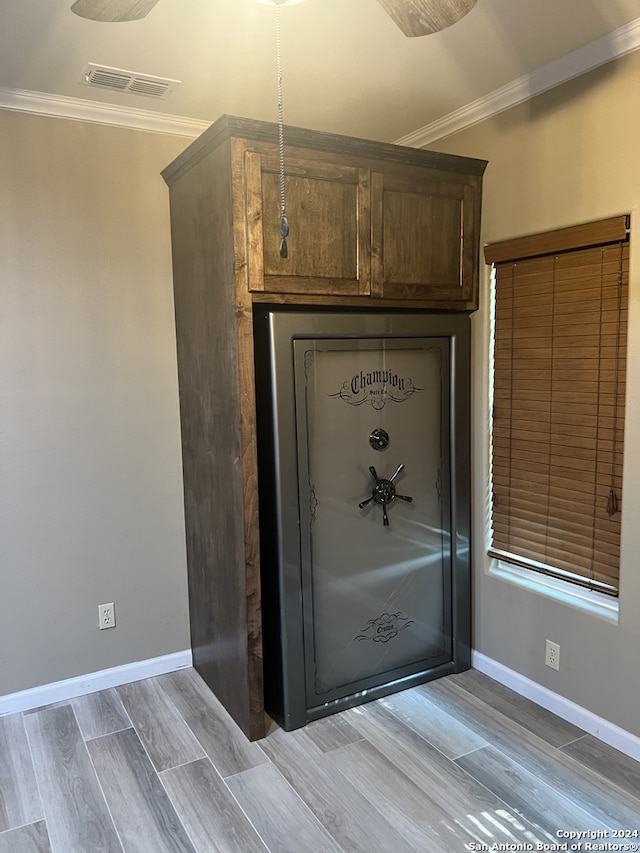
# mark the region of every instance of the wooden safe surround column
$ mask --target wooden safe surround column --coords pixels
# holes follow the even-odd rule
[[[287,260],[279,257],[280,195],[277,126],[224,115],[162,172],[170,191],[176,327],[180,397],[191,636],[195,667],[250,740],[265,736],[263,677],[257,434],[253,312],[256,305],[375,311],[472,311],[477,308],[481,187],[484,161],[292,128],[285,128],[286,207],[290,228]]]

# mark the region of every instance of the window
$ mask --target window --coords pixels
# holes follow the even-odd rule
[[[489,245],[485,249],[486,261],[494,264],[495,276],[492,441],[491,555],[507,562],[559,577],[614,596],[618,590],[624,418],[628,274],[628,217],[620,217]]]

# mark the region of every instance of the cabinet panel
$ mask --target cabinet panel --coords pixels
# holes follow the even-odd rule
[[[370,290],[370,200],[369,173],[365,170],[313,161],[309,156],[304,162],[291,156],[286,159],[285,188],[286,210],[290,228],[287,259],[280,256],[280,215],[281,211],[279,165],[277,157],[247,151],[245,158],[247,197],[247,230],[249,242],[249,290],[256,291],[308,294],[367,295]]]
[[[475,228],[476,191],[474,186],[463,181],[440,180],[436,177],[411,177],[373,173],[372,178],[372,295],[376,298],[441,300],[460,307],[473,300],[478,237]]]

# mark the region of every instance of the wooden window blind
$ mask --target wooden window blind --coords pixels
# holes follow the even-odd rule
[[[486,246],[485,259],[495,267],[494,359],[493,366],[491,556],[562,578],[617,596],[618,586],[626,364],[628,272],[628,217],[622,217]]]

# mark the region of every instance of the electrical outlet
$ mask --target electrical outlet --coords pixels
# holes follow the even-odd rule
[[[559,672],[560,646],[557,644],[547,639],[546,642],[545,665]]]
[[[100,604],[98,608],[99,619],[98,626],[101,629],[114,628],[116,625],[114,603]]]

